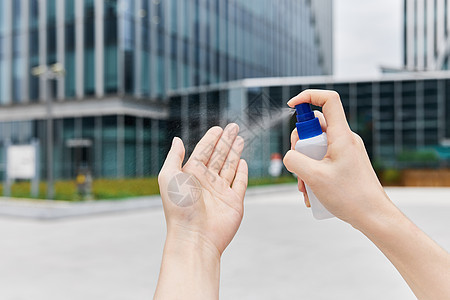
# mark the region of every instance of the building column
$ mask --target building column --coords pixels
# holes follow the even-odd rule
[[[141,117],[136,117],[136,176],[138,177],[142,177],[144,173],[143,165],[144,149],[144,137],[143,118]]]
[[[400,154],[403,150],[403,136],[402,129],[403,131],[402,120],[403,116],[402,105],[403,100],[402,99],[402,82],[398,81],[395,81],[394,86],[394,144],[395,154]]]
[[[226,125],[227,127],[227,110],[226,112],[227,106],[227,97],[224,96],[224,93],[228,92],[225,90],[219,90],[219,107],[220,123],[220,127],[225,128]]]
[[[437,90],[437,119],[438,125],[437,123],[438,133],[438,140],[441,144],[446,137],[445,129],[446,127],[446,105],[450,105],[450,104],[446,104],[446,88],[445,79],[439,79],[437,82],[438,87]]]
[[[355,83],[350,83],[352,84],[349,84],[349,119],[350,126],[352,131],[358,131],[357,120],[358,119],[357,112],[357,87]]]
[[[425,124],[424,117],[424,81],[419,79],[416,83],[416,148],[422,148],[424,145],[424,122]]]
[[[75,117],[74,120],[74,138],[77,139],[82,139],[82,117]],[[73,148],[74,156],[70,162],[70,163],[77,162],[79,163],[81,160],[81,148],[75,147]],[[75,172],[76,177],[79,170],[78,171],[77,166],[76,164],[72,166],[76,167],[73,171]]]
[[[260,167],[260,176],[262,177],[267,174],[268,164],[270,160],[271,153],[271,131],[275,129],[271,128],[264,128],[265,124],[262,124],[258,131],[260,132],[258,141],[261,146],[262,150],[262,163]],[[270,105],[268,97],[265,97],[265,95],[270,95],[269,88],[265,87],[262,90],[262,105],[263,117],[265,114],[264,110],[269,111],[270,109]],[[247,121],[246,123],[251,126]],[[247,102],[249,101],[244,101]]]
[[[195,53],[194,46],[192,46],[194,39],[194,32],[193,28],[194,28],[193,24],[189,24],[189,35],[191,38],[188,42],[188,74],[189,72],[188,79],[188,86],[193,86],[194,84],[194,79],[195,71],[194,73],[195,59]],[[193,20],[195,12],[193,7],[195,2],[189,1],[191,2],[186,2],[187,7],[185,11],[186,17],[189,20]]]
[[[124,55],[124,14],[123,10],[125,5],[127,5],[125,0],[117,0],[117,27],[118,25],[117,31],[118,35],[117,40],[117,59],[118,83],[117,90],[119,95],[124,95],[125,91],[125,81],[124,66],[125,62]]]
[[[95,62],[95,93],[97,98],[102,98],[104,95],[104,0],[95,0]]]
[[[373,158],[380,158],[380,147],[381,149],[380,140],[380,86],[379,82],[372,82],[372,137],[373,141],[372,144]]]
[[[153,120],[155,119],[151,120],[151,157],[153,158],[151,161],[151,174],[157,175],[159,171],[159,167],[160,163],[159,158],[159,120]]]
[[[158,74],[158,52],[157,45],[158,41],[157,34],[157,29],[158,25],[156,22],[155,11],[157,11],[157,4],[154,3],[154,1],[151,1],[150,5],[150,9],[151,14],[148,19],[149,23],[150,45],[150,65],[149,67],[150,71],[149,75],[150,83],[150,98],[155,99],[157,94]]]
[[[207,93],[206,91],[199,93],[199,116],[200,130],[201,134],[204,134],[206,132],[207,128]]]
[[[76,98],[81,99],[84,95],[84,41],[84,1],[75,1],[75,82]]]
[[[189,98],[187,95],[183,95],[182,97],[181,95],[181,110],[180,108],[181,114],[181,132],[182,140],[188,143],[189,139],[189,113],[188,102]]]
[[[30,97],[29,96],[29,81],[31,68],[30,66],[29,43],[30,30],[29,29],[29,18],[30,20],[29,11],[30,11],[29,6],[29,0],[21,0],[22,14],[23,18],[22,23],[23,28],[20,30],[23,32],[22,37],[21,43],[23,48],[23,57],[24,61],[23,68],[23,74],[24,74],[22,87],[21,88],[23,92],[21,102],[28,102]]]
[[[165,30],[164,39],[164,43],[165,43],[164,47],[165,51],[164,58],[164,70],[165,68],[164,77],[165,75],[164,82],[165,80],[164,87],[164,94],[166,95],[170,89],[171,79],[171,61],[170,63],[171,57],[171,52],[170,45],[171,47],[170,25],[169,27],[170,21],[170,7],[171,1],[160,1],[160,5],[162,5],[164,17],[164,32]],[[166,103],[170,100],[167,96],[163,99]]]
[[[215,15],[216,6],[219,2],[210,1],[209,4],[209,12],[208,10],[209,18],[208,16],[209,22],[209,38],[210,44],[208,45],[213,51],[210,52],[209,61],[209,69],[208,71],[210,75],[209,77],[212,78],[216,77],[217,75],[218,70],[216,70],[215,60],[216,44],[214,43],[215,39],[219,39],[219,36],[216,36],[217,24],[216,18],[214,17]],[[210,82],[210,84],[214,83],[218,80],[214,80]]]
[[[117,118],[117,171],[116,169],[117,178],[123,178],[124,176],[124,156],[125,152],[124,149],[125,145],[124,144],[124,115],[118,115]]]
[[[147,0],[135,0],[135,19],[134,24],[135,22],[134,38],[135,42],[134,51],[135,51],[134,58],[134,89],[133,93],[136,97],[140,98],[142,95],[142,50],[142,16],[141,18],[142,10],[142,2]]]
[[[4,82],[2,86],[5,88],[5,92],[0,91],[4,97],[2,104],[8,104],[12,102],[12,41],[12,0],[4,0],[5,10],[3,13],[6,27],[5,30],[5,37],[6,35],[4,46],[4,52],[5,58],[4,62],[6,71],[5,78],[1,78]]]
[[[94,148],[94,169],[95,171],[94,176],[98,178],[102,176],[102,136],[103,138],[102,129],[102,116],[96,116],[95,119],[94,129],[94,133],[95,139],[93,144]]]
[[[179,89],[183,88],[184,73],[183,68],[184,63],[183,58],[183,51],[184,43],[182,38],[176,37],[178,38],[177,57],[177,88]],[[186,4],[184,0],[176,0],[177,2],[177,30],[180,34],[180,37],[184,29],[184,24],[186,16],[184,12],[185,12],[185,6]]]
[[[56,1],[56,26],[57,34],[56,32],[57,52],[57,62],[65,66],[65,1]],[[65,80],[64,76],[59,76],[57,80],[58,84],[57,85],[57,93],[55,98],[60,101],[64,99],[65,95]]]
[[[39,0],[39,59],[39,65],[46,65],[47,63],[47,0]],[[41,102],[44,102],[48,99],[44,99],[45,95],[48,95],[48,88],[47,79],[45,79],[45,76],[39,76],[39,88],[40,98],[39,96]]]

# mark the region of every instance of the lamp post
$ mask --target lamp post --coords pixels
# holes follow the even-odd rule
[[[36,66],[31,69],[31,73],[32,75],[43,79],[45,86],[43,90],[43,97],[46,103],[46,117],[47,147],[46,151],[47,159],[47,199],[53,199],[54,195],[53,160],[53,127],[52,104],[52,94],[50,85],[51,81],[59,78],[65,75],[65,71],[64,66],[60,63],[56,63],[49,66],[43,65]]]

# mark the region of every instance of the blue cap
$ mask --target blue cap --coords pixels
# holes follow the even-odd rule
[[[299,138],[300,140],[311,138],[322,134],[322,131],[319,120],[315,116],[311,109],[310,105],[307,103],[303,103],[295,106],[297,114],[297,121],[296,125]]]

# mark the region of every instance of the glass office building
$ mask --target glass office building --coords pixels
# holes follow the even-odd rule
[[[332,9],[331,0],[303,1],[287,0],[116,0],[5,0],[0,2],[0,65],[2,82],[0,100],[2,104],[40,101],[42,84],[30,75],[30,67],[58,62],[65,64],[66,76],[58,81],[54,89],[59,100],[102,98],[111,95],[126,95],[145,100],[163,100],[169,90],[252,77],[316,75],[332,74],[332,39],[331,35]]]
[[[171,115],[174,119],[168,124],[170,134],[183,137],[189,152],[208,127],[215,125],[224,125],[229,122],[237,122],[246,141],[244,156],[248,160],[250,176],[268,176],[271,153],[286,153],[290,148],[290,134],[295,125],[294,112],[286,113],[286,101],[306,88],[336,90],[340,95],[350,127],[362,137],[372,161],[378,160],[389,166],[404,167],[395,160],[401,153],[428,150],[443,154],[441,163],[448,163],[450,134],[450,72],[438,72],[395,74],[384,75],[381,79],[345,81],[337,80],[332,77],[307,77],[248,79],[207,87],[176,92],[171,95]]]
[[[403,49],[404,65],[405,69],[412,71],[439,70],[449,70],[450,40],[449,32],[450,30],[450,6],[447,0],[403,0]]]
[[[51,133],[55,139],[55,178],[72,178],[81,166],[89,167],[95,177],[149,176],[157,173],[167,149],[168,130],[172,126],[168,98],[170,92],[191,87],[204,86],[251,77],[325,75],[332,73],[332,0],[1,0],[0,6],[0,141],[23,144],[35,139],[41,140],[41,170],[45,173],[45,139]],[[30,70],[37,65],[51,65],[58,62],[64,66],[65,76],[47,82],[43,77],[32,76]],[[54,99],[51,114],[55,124],[54,133],[46,132],[45,120],[49,117],[45,108],[46,94]]]

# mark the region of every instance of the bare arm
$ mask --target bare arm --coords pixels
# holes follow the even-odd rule
[[[304,193],[307,206],[309,205],[303,183],[307,183],[324,206],[337,217],[347,222],[367,236],[386,256],[393,264],[419,299],[450,299],[450,255],[417,227],[392,203],[384,191],[376,176],[366,152],[362,139],[351,131],[347,123],[339,96],[335,91],[306,90],[289,101],[287,105],[294,106],[300,103],[310,103],[322,107],[323,114],[316,112],[323,129],[327,132],[328,142],[328,152],[322,161],[315,161],[295,151],[289,151],[284,158],[284,162],[288,170],[297,174],[299,178],[299,190]],[[299,138],[294,129],[291,140],[293,146]]]
[[[418,299],[450,299],[450,257],[449,253],[440,247],[396,208],[392,207],[385,211],[378,217],[367,220],[359,225],[358,229],[370,239],[385,255],[393,264],[408,284]]]
[[[168,234],[164,249],[163,257],[158,284],[154,299],[219,299],[220,267],[220,253],[197,236],[181,231],[172,235],[172,233]]]

